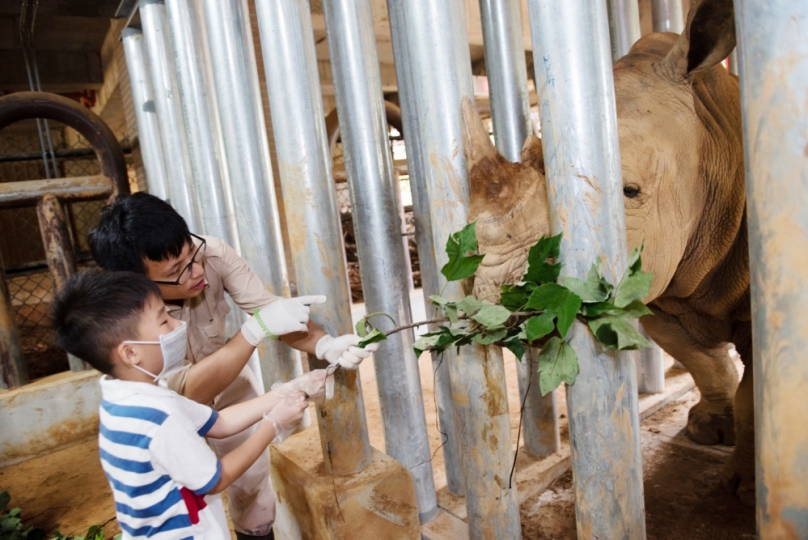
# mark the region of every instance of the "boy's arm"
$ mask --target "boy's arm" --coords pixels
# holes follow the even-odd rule
[[[215,423],[206,434],[207,437],[218,439],[225,438],[240,432],[261,420],[265,414],[271,410],[281,401],[281,397],[271,391],[262,395],[244,402],[229,406],[220,411]]]
[[[194,401],[201,403],[209,403],[233,382],[246,364],[255,348],[239,332],[221,348],[188,369],[182,395]]]

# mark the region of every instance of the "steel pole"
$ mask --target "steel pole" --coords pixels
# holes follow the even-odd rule
[[[808,28],[808,4],[802,0],[774,0],[764,3],[745,0],[735,0],[739,48],[748,212],[752,311],[757,522],[758,536],[763,540],[787,538],[808,539],[808,504],[805,487],[808,483],[808,404],[805,398],[808,385],[808,363],[804,359],[808,347],[808,286],[805,279],[808,247],[808,133],[805,120],[808,116],[808,43],[803,29]]]
[[[449,260],[443,248],[448,236],[466,225],[469,193],[467,166],[462,146],[461,97],[466,96],[473,100],[469,51],[464,6],[459,0],[426,3],[415,0],[408,0],[403,3],[402,20],[407,41],[408,56],[397,60],[406,62],[412,74],[415,108],[420,117],[421,152],[425,162],[425,177],[428,194],[436,264],[440,268]],[[509,486],[512,451],[503,361],[501,348],[472,345],[462,349],[461,357],[453,351],[442,355],[449,368],[454,409],[456,413],[466,488],[466,503],[470,538],[521,538],[521,533],[515,488]],[[459,282],[450,282],[445,288],[444,296],[453,301],[460,301],[465,295]],[[439,285],[446,283],[441,275]]]
[[[162,0],[141,0],[139,8],[148,61],[154,87],[155,106],[165,159],[166,172],[168,176],[168,186],[169,202],[185,220],[191,230],[202,231],[201,227],[189,154],[182,105],[180,101],[174,57],[169,34],[165,5]]]
[[[608,0],[608,15],[611,43],[612,59],[616,61],[627,54],[632,46],[641,36],[638,0]]]
[[[412,321],[405,256],[401,236],[396,179],[393,169],[378,61],[370,0],[325,0],[323,4],[340,127],[366,308],[368,313],[384,312],[392,316],[397,324],[382,316],[372,319],[374,326],[384,331]],[[389,336],[374,355],[374,360],[384,428],[386,452],[409,469],[414,478],[421,522],[429,521],[437,512],[437,505],[418,363],[412,347],[414,341],[412,329]]]
[[[14,310],[11,301],[3,265],[2,254],[0,254],[0,391],[21,386],[28,383],[28,376],[15,319]]]
[[[684,17],[682,5],[682,0],[651,0],[653,27],[653,32],[671,32],[679,34],[684,30]]]
[[[192,0],[167,0],[166,6],[178,76],[180,100],[184,113],[188,146],[203,233],[221,238],[230,245],[234,245],[236,236],[228,210],[220,164],[219,147],[215,139],[216,131],[206,89],[203,55],[203,48],[207,45],[200,40],[201,24]],[[238,99],[234,94],[226,99]]]
[[[603,260],[607,279],[614,284],[626,268],[626,243],[620,155],[606,7],[602,1],[576,2],[557,2],[550,0],[529,0],[534,55],[542,61],[536,63],[536,80],[541,103],[541,122],[553,231],[564,231],[561,247],[564,274],[584,278],[593,262]],[[578,354],[580,369],[576,382],[567,389],[570,434],[571,438],[578,539],[605,538],[644,539],[645,533],[642,466],[635,368],[632,356],[599,347],[584,324],[575,322],[568,340]],[[580,200],[592,200],[592,204],[581,205]]]
[[[404,2],[388,0],[388,11],[394,55],[399,99],[401,107],[410,183],[413,201],[413,212],[423,295],[426,306],[425,313],[430,314],[434,308],[429,301],[429,296],[440,294],[439,273],[436,264],[431,222],[429,198],[426,186],[425,169],[422,153],[422,141],[420,122],[415,96],[415,84],[412,67],[415,61],[408,43],[404,14]],[[443,439],[442,449],[448,490],[455,495],[464,495],[465,485],[450,379],[447,364],[433,354],[434,396],[438,412],[439,428]]]
[[[256,6],[269,97],[287,219],[287,225],[300,295],[323,294],[329,298],[325,306],[312,306],[312,319],[331,335],[352,333],[349,295],[342,243],[341,225],[335,199],[335,190],[326,136],[324,115],[308,0],[257,0]],[[351,474],[364,470],[372,460],[358,370],[337,370],[334,398],[318,406],[318,419],[326,471],[337,474]],[[326,367],[327,363],[309,356],[311,368]]]
[[[522,20],[521,7],[518,0],[480,0],[486,63],[490,91],[491,109],[496,147],[511,162],[521,162],[521,150],[527,137],[531,132],[527,83],[527,72],[522,35]],[[533,456],[546,456],[558,450],[559,430],[556,417],[555,395],[541,396],[538,370],[527,368],[530,363],[535,369],[538,365],[528,351],[520,361],[518,370],[520,393],[523,399],[526,391],[531,393],[525,404],[523,420],[525,448]]]
[[[737,46],[729,56],[728,61],[729,66],[728,67],[729,72],[737,76],[739,75],[738,62],[739,61],[738,56],[738,51]]]
[[[275,191],[260,95],[260,90],[257,86],[257,68],[251,35],[244,32],[249,26],[248,16],[240,0],[205,0],[203,4],[209,39],[214,81],[218,95],[230,97],[218,101],[227,164],[236,211],[236,218],[242,255],[269,291],[278,296],[289,296],[290,292]],[[270,388],[273,383],[288,381],[303,373],[299,352],[278,341],[267,340],[259,346],[259,356],[265,389]]]
[[[164,200],[169,200],[167,176],[164,161],[163,150],[155,105],[153,86],[147,63],[143,34],[140,30],[133,28],[125,28],[122,33],[122,39],[137,123],[138,143],[140,147],[147,179],[148,191],[152,194]]]

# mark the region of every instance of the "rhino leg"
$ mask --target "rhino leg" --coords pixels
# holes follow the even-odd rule
[[[744,373],[735,397],[735,426],[737,443],[731,458],[725,465],[721,475],[722,486],[728,491],[736,494],[741,502],[748,506],[755,507],[755,455],[753,370],[752,361],[751,324],[747,329],[742,331],[743,336],[735,336],[734,342],[744,364]]]
[[[691,374],[701,394],[701,399],[689,412],[686,436],[697,443],[708,445],[722,444],[734,445],[736,441],[734,413],[734,398],[738,384],[738,373],[724,345],[714,348],[707,348],[695,341],[687,330],[682,326],[677,318],[655,309],[655,315],[642,318],[641,322],[653,340],[675,359],[682,363]]]

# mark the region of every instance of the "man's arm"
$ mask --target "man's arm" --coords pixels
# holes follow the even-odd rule
[[[308,328],[308,332],[296,332],[280,336],[280,341],[297,350],[314,355],[317,342],[327,334],[311,321],[307,323]]]
[[[182,395],[194,401],[201,403],[209,403],[233,382],[246,364],[255,348],[239,332],[220,349],[189,368],[183,390]]]

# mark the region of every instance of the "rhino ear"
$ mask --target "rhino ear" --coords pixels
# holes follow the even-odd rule
[[[462,126],[463,144],[469,172],[474,166],[486,157],[495,157],[498,153],[491,141],[488,132],[470,99],[466,96],[464,96],[461,103],[462,113]]]
[[[667,55],[657,66],[658,71],[675,81],[680,81],[693,72],[712,67],[729,56],[736,44],[736,38],[733,0],[699,0],[692,2],[686,27],[673,47]]]
[[[542,141],[537,137],[533,135],[529,135],[526,140],[521,151],[521,155],[522,163],[535,169],[545,176],[545,167],[543,154]]]

